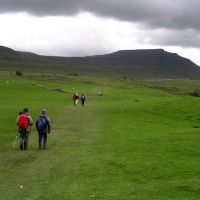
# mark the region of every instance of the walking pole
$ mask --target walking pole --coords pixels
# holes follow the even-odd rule
[[[31,134],[31,125],[30,127],[30,134],[29,138],[30,144],[29,146],[31,147],[31,142],[30,138]]]
[[[15,140],[11,149],[10,148],[10,152],[12,150],[14,150],[16,143],[16,142],[18,138],[18,132],[15,138]]]

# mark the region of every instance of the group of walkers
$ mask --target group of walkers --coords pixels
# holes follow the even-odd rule
[[[80,95],[77,93],[76,92],[73,96],[73,98],[74,106],[78,106],[79,98],[81,101],[82,106],[84,106],[85,102],[86,99],[84,94],[82,92],[81,98]]]
[[[27,150],[28,148],[29,135],[31,134],[31,127],[34,125],[32,117],[29,115],[28,108],[24,108],[22,112],[20,112],[18,117],[17,118],[16,123],[18,127],[19,136],[20,142],[20,149],[23,150]],[[48,117],[47,118],[47,113],[46,109],[43,109],[41,113],[41,114],[36,121],[35,125],[38,132],[39,149],[47,149],[47,137],[48,135],[51,131],[50,121]],[[75,93],[73,96],[73,101],[75,106],[79,106],[78,105],[79,100],[81,100],[81,105],[84,106],[85,102],[86,99],[84,94],[83,93],[80,97],[78,93]]]
[[[18,127],[19,136],[20,140],[20,149],[23,150],[27,150],[28,146],[29,135],[31,134],[31,127],[33,124],[33,120],[31,116],[30,116],[28,112],[28,108],[24,108],[22,112],[20,112],[18,117],[16,121],[16,123]],[[43,109],[35,124],[38,132],[39,144],[39,149],[47,149],[47,134],[51,132],[50,120],[49,119],[47,116],[47,112],[46,109]]]

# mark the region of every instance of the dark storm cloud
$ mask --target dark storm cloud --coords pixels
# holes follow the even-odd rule
[[[153,28],[164,27],[172,29],[183,29],[187,28],[200,29],[200,20],[198,20],[199,11],[200,7],[200,0],[122,0],[57,0],[0,0],[0,13],[15,12],[26,12],[36,16],[39,15],[47,16],[56,15],[63,15],[67,16],[79,13],[79,12],[84,11],[88,12],[104,17],[111,17],[120,20],[128,21],[133,22],[142,23]]]
[[[200,0],[0,0],[0,13],[10,13],[25,12],[35,16],[71,16],[83,12],[88,12],[100,17],[109,17],[117,20],[137,23],[142,31],[147,30],[143,39],[148,36],[150,44],[167,45],[187,47],[200,47],[200,22],[199,18],[200,4]]]

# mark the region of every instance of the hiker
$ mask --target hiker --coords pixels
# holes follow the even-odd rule
[[[33,125],[33,121],[31,116],[28,113],[28,108],[24,108],[23,111],[24,112],[20,112],[18,117],[16,121],[16,123],[18,126],[18,131],[20,134],[20,149],[23,150],[27,150],[28,146],[28,139],[29,135],[31,132],[31,126]]]
[[[85,101],[86,99],[84,94],[82,92],[81,99],[82,106],[84,106]]]
[[[50,123],[50,119],[47,117],[46,112],[47,112],[46,109],[43,109],[40,116],[38,118],[36,122],[36,127],[38,131],[39,141],[39,149],[43,149],[41,148],[45,149],[43,150],[47,149],[47,134],[50,134],[51,130]],[[42,140],[43,142],[43,147],[42,144]]]
[[[73,101],[75,107],[75,100],[76,94],[74,92],[73,97]]]
[[[79,98],[79,94],[77,93],[75,93],[73,97],[74,101],[74,105],[77,106],[78,104]]]

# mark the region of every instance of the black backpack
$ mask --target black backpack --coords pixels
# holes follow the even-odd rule
[[[81,96],[81,100],[84,101],[85,101],[85,96]]]

